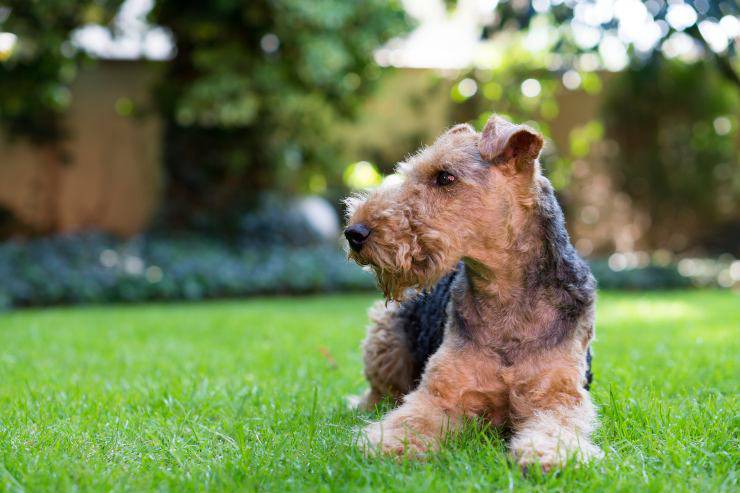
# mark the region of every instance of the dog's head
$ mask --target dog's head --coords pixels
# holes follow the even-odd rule
[[[352,196],[346,200],[348,221],[345,233],[349,247],[349,257],[361,265],[368,265],[375,271],[380,286],[389,299],[399,299],[406,288],[431,286],[454,268],[460,259],[481,259],[493,250],[504,248],[521,210],[532,206],[539,168],[537,160],[543,144],[541,135],[527,126],[513,124],[503,118],[493,115],[480,134],[466,124],[454,126],[439,137],[433,145],[420,151],[396,168],[401,179],[392,184],[386,183],[368,194]]]

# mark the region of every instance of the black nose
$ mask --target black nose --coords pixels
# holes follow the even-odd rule
[[[359,252],[370,234],[370,229],[363,224],[359,223],[345,229],[344,234],[350,246],[354,251]]]

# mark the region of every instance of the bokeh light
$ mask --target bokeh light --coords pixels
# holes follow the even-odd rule
[[[539,81],[535,79],[530,78],[523,81],[521,85],[521,91],[523,95],[529,98],[534,98],[540,95],[541,89],[541,85]]]
[[[15,34],[7,32],[0,32],[0,62],[9,59],[12,54],[14,49],[17,42],[17,37]]]
[[[367,161],[360,161],[351,164],[346,168],[343,175],[344,181],[348,186],[354,189],[365,189],[374,187],[379,185],[382,180],[382,176],[374,165]]]

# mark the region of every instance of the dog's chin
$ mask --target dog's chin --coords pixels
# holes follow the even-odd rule
[[[359,265],[374,272],[379,287],[383,292],[387,300],[402,301],[421,290],[431,288],[443,277],[453,269],[456,262],[452,262],[450,267],[440,267],[440,264],[430,262],[420,263],[405,259],[405,265],[399,266],[387,261],[395,256],[381,252],[378,258],[372,257],[373,252],[368,249],[360,252],[349,251],[348,257]]]
[[[378,286],[383,292],[387,301],[401,301],[408,297],[409,291],[416,287],[417,283],[410,274],[400,271],[394,271],[374,265],[370,265],[375,274]]]
[[[375,273],[378,285],[383,292],[388,301],[402,301],[417,294],[421,290],[431,288],[444,276],[446,272],[431,271],[421,268],[401,269],[385,266],[378,266],[370,263],[369,266]]]

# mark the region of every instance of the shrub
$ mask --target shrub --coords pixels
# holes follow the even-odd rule
[[[301,247],[284,243],[254,244],[244,240],[233,243],[220,239],[184,235],[176,236],[146,235],[125,242],[100,234],[78,234],[29,241],[0,243],[0,277],[5,280],[0,289],[0,307],[41,306],[63,304],[191,300],[277,294],[296,294],[374,290],[374,277],[348,261],[338,244],[323,242]],[[604,261],[594,261],[592,267],[601,289],[627,289],[632,290],[685,288],[694,285],[693,279],[680,275],[675,266],[660,267],[653,265],[643,268],[613,272]]]
[[[259,191],[276,190],[291,195],[297,192],[324,191],[331,196],[341,196],[342,143],[335,134],[336,125],[351,121],[382,75],[373,58],[373,51],[410,26],[400,2],[323,0],[318,2],[304,0],[192,2],[157,0],[149,17],[152,22],[171,31],[178,47],[156,89],[156,101],[166,126],[163,159],[168,178],[165,203],[160,219],[164,227],[206,228],[211,225],[232,230],[238,213],[254,208]]]
[[[693,283],[691,278],[682,276],[674,265],[665,266],[651,265],[644,267],[616,272],[609,268],[607,261],[602,259],[591,262],[592,272],[597,279],[599,287],[603,289],[636,290],[674,289],[691,287]]]
[[[368,289],[374,285],[372,277],[347,261],[343,252],[337,245],[323,244],[298,248],[287,245],[237,248],[222,240],[183,236],[179,237],[143,236],[124,243],[98,233],[35,240],[23,243],[11,242],[0,245],[0,276],[6,280],[0,288],[0,306],[19,306],[113,302],[136,302],[154,300],[192,300],[265,294],[290,294]]]
[[[242,217],[240,233],[233,239],[190,234],[152,233],[124,241],[99,233],[67,235],[30,240],[0,243],[0,277],[5,281],[0,287],[0,308],[88,303],[194,300],[276,294],[296,294],[374,290],[374,277],[348,261],[339,243],[323,239],[293,207],[272,205]],[[602,289],[651,289],[684,288],[692,285],[692,279],[682,276],[674,266],[660,267],[656,266],[613,272],[605,261],[594,261],[592,267]],[[692,268],[683,270],[707,274],[701,283],[716,278],[717,269]],[[695,258],[689,267],[699,263]]]

